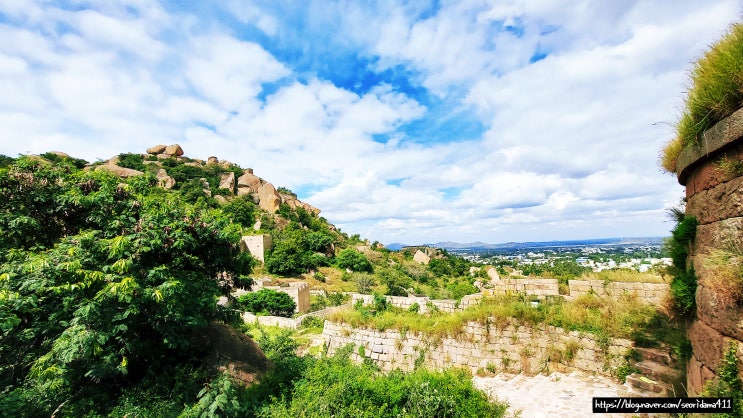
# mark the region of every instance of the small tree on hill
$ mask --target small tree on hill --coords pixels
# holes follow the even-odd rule
[[[357,272],[367,272],[371,273],[374,269],[368,259],[361,253],[350,248],[346,248],[340,252],[340,253],[337,257],[337,263],[338,267],[351,270]]]
[[[275,316],[291,317],[293,315],[296,305],[292,298],[287,294],[282,292],[278,292],[270,289],[262,289],[256,292],[247,293],[240,296],[237,300],[238,307],[247,311],[258,313],[269,314]]]

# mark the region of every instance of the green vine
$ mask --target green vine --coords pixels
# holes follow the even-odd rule
[[[697,278],[692,265],[687,268],[687,261],[691,244],[696,234],[698,222],[695,217],[685,215],[680,209],[675,209],[671,212],[676,221],[676,225],[672,232],[672,236],[667,243],[668,249],[674,264],[669,270],[673,276],[671,284],[671,292],[676,310],[681,314],[688,317],[694,314],[696,307],[695,297],[697,285]]]

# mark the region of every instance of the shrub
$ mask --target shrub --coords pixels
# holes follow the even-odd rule
[[[237,298],[237,306],[247,311],[259,313],[269,314],[275,316],[291,317],[297,305],[287,293],[279,292],[269,289],[261,289],[260,291],[247,293]]]
[[[264,410],[262,416],[273,417],[310,416],[364,417],[497,417],[504,415],[506,406],[489,402],[483,393],[474,388],[471,378],[464,371],[454,370],[435,372],[419,369],[411,373],[397,371],[383,375],[372,363],[354,364],[349,359],[354,347],[348,346],[332,357],[321,358],[305,371],[289,397],[281,400],[277,399]]]
[[[346,248],[340,252],[340,253],[336,258],[336,262],[339,268],[348,269],[357,272],[367,272],[371,273],[373,271],[373,267],[367,258],[361,253],[350,248]]]
[[[123,153],[119,155],[119,160],[117,165],[123,167],[132,169],[140,171],[145,171],[145,167],[143,162],[144,158],[141,154]]]
[[[351,280],[356,284],[358,293],[367,294],[371,292],[372,288],[376,283],[374,276],[367,273],[353,273],[351,276]]]
[[[705,256],[703,260],[707,273],[704,278],[703,285],[713,290],[718,301],[722,307],[727,308],[736,306],[743,298],[743,246],[734,240],[730,240],[723,249],[715,249]]]
[[[731,114],[743,105],[743,24],[739,23],[732,26],[726,35],[709,49],[702,58],[696,62],[690,76],[690,87],[687,95],[684,113],[677,124],[677,137],[666,145],[661,158],[663,167],[670,172],[674,172],[676,168],[676,161],[683,148],[699,141],[702,133],[713,125]]]
[[[694,216],[686,216],[680,209],[676,209],[671,212],[676,221],[676,225],[672,232],[672,236],[666,243],[669,252],[673,261],[673,266],[669,268],[669,272],[674,276],[671,283],[671,293],[674,307],[680,314],[688,316],[693,314],[695,309],[695,298],[697,283],[697,279],[693,267],[686,268],[687,260],[690,249],[691,241],[694,239],[698,222]]]
[[[714,381],[709,381],[706,386],[701,396],[718,397],[732,397],[732,414],[715,414],[714,417],[727,418],[739,417],[743,416],[743,383],[739,377],[738,362],[736,354],[737,348],[734,343],[730,343],[718,370],[718,378]]]

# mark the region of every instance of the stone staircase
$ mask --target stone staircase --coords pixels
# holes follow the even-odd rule
[[[640,359],[630,361],[631,365],[640,372],[627,375],[625,386],[629,396],[656,397],[681,397],[686,395],[684,376],[677,360],[671,356],[669,347],[662,347],[658,348],[635,348]]]

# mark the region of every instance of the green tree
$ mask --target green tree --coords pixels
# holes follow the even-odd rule
[[[375,274],[379,279],[380,283],[384,284],[387,288],[385,294],[395,296],[408,296],[407,288],[409,288],[413,280],[399,268],[388,267],[378,268]]]
[[[336,258],[336,262],[339,268],[348,269],[357,272],[367,272],[371,273],[373,269],[372,265],[366,257],[361,253],[351,248],[347,248],[342,250]]]
[[[292,298],[288,294],[269,289],[262,289],[256,292],[251,292],[241,295],[237,300],[237,306],[247,311],[258,313],[269,314],[275,316],[291,317],[295,311],[296,305]]]
[[[187,362],[200,350],[191,336],[210,321],[235,319],[233,312],[216,305],[216,298],[226,291],[216,278],[226,274],[237,277],[250,273],[251,259],[239,249],[239,233],[220,212],[184,202],[178,194],[153,188],[146,175],[123,180],[107,173],[75,171],[65,164],[52,166],[22,158],[7,169],[0,170],[0,223],[3,260],[0,271],[0,386],[17,394],[14,398],[48,416],[63,399],[69,401],[68,407],[91,404],[91,399],[117,395],[119,389],[140,380],[144,371]],[[108,402],[95,402],[97,407],[104,409]]]

